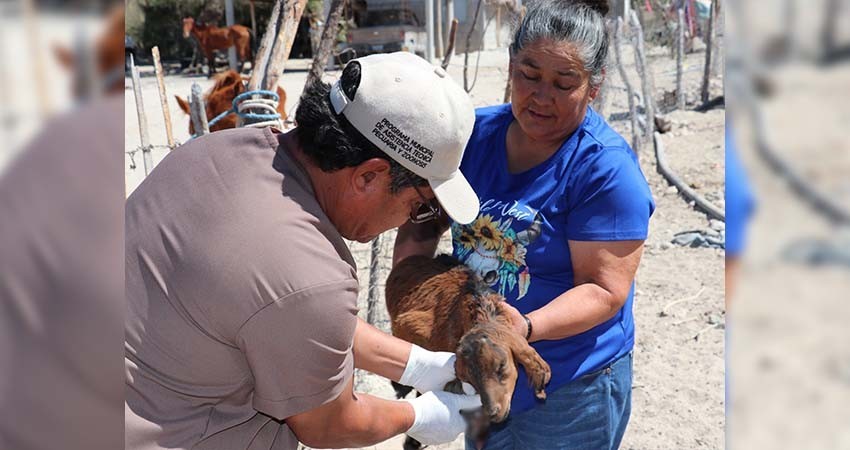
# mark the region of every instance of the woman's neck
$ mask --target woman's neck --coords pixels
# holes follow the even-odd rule
[[[509,126],[506,138],[507,164],[508,171],[513,174],[524,172],[544,162],[552,156],[560,148],[564,141],[563,137],[555,140],[535,140],[524,133],[518,121],[514,120]]]

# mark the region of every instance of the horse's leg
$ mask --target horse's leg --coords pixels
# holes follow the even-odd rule
[[[232,44],[235,48],[240,61],[239,72],[243,73],[245,64],[251,56],[250,53],[251,35],[247,33],[243,34],[233,29],[231,33]]]
[[[244,69],[244,65],[247,59],[244,50],[244,44],[240,39],[235,39],[233,43],[235,47],[238,59],[239,64],[239,68],[238,70],[241,75]]]
[[[208,78],[212,78],[215,73],[215,51],[213,50],[205,49],[205,53],[208,61]]]
[[[251,60],[251,45],[250,34],[247,38],[242,41],[241,46],[242,59],[242,63],[240,67],[240,73],[244,71],[244,67],[246,63]]]

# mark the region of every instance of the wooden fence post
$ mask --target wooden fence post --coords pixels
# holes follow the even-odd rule
[[[248,91],[254,91],[259,89],[268,90],[274,92],[277,86],[277,82],[283,71],[291,49],[300,19],[306,6],[306,0],[278,0],[275,4],[265,33],[252,68],[253,73],[248,83]],[[256,119],[244,121],[241,117],[237,120],[238,126],[242,126],[246,123],[256,123]],[[258,112],[267,113],[267,111],[254,111],[254,108],[245,108],[250,112]]]
[[[685,106],[685,93],[683,89],[683,70],[684,48],[684,24],[684,10],[680,7],[677,11],[677,34],[676,45],[677,49],[676,54],[677,61],[676,80],[676,87],[677,109],[684,110]]]
[[[251,22],[251,26],[254,38],[256,39],[257,37],[256,16],[255,11],[255,5],[254,0],[249,0],[249,7]],[[253,66],[252,69],[253,71]]]
[[[641,78],[646,122],[645,132],[644,137],[647,141],[652,139],[653,134],[655,130],[655,117],[654,84],[652,81],[652,73],[645,56],[643,31],[636,12],[632,9],[631,14],[631,24],[635,34],[636,39],[632,41],[635,49],[635,59],[638,72]]]
[[[444,56],[444,41],[442,20],[442,0],[435,0],[434,5],[435,3],[435,57],[439,59]]]
[[[193,83],[191,88],[190,105],[190,113],[192,122],[197,136],[201,136],[210,133],[205,107],[200,86],[196,83]]]
[[[371,241],[371,260],[369,276],[369,281],[367,301],[367,322],[372,325],[376,326],[377,322],[378,286],[379,281],[380,259],[382,251],[381,245],[383,239],[383,235],[379,235]]]
[[[447,44],[446,52],[443,60],[441,66],[446,71],[448,67],[455,48],[456,36],[458,25],[458,19],[451,19],[450,29]]]
[[[333,45],[336,40],[338,26],[347,0],[331,0],[331,2],[327,16],[319,45],[313,59],[311,67],[305,83],[305,87],[317,80],[321,80],[321,78],[333,49]]]
[[[160,53],[157,45],[152,48],[152,53],[157,80],[161,106],[164,118],[169,150],[175,148],[170,112],[167,101],[167,95],[162,64],[161,65]]]
[[[141,148],[143,155],[143,160],[145,175],[149,174],[153,167],[150,142],[149,138],[147,121],[143,102],[139,71],[135,64],[134,58],[131,54],[130,62],[131,66],[131,76],[136,106],[138,123],[140,132]]]
[[[255,59],[252,65],[252,74],[248,83],[248,90],[251,91],[259,89],[264,85],[264,79],[269,60],[280,25],[281,9],[286,0],[277,0],[272,10],[266,30],[256,54]]]
[[[463,79],[463,85],[464,89],[467,93],[471,91],[472,87],[469,83],[468,78],[468,60],[470,51],[472,35],[473,35],[480,11],[482,0],[477,0],[475,12],[472,21],[471,25],[466,38],[466,44],[464,60]]]
[[[715,36],[715,12],[717,5],[717,0],[713,0],[710,12],[708,26],[708,32],[706,38],[705,63],[701,93],[701,100],[703,104],[707,103],[709,99],[712,52],[712,47]]]
[[[284,71],[286,62],[288,59],[300,19],[306,6],[306,0],[287,0],[281,12],[281,16],[283,21],[277,35],[271,57],[270,57],[264,78],[263,89],[274,91],[277,85],[278,80]]]
[[[623,59],[621,55],[621,38],[623,27],[623,18],[618,16],[614,30],[614,47],[616,63],[620,75],[626,87],[632,133],[632,148],[636,153],[640,153],[640,141],[639,136],[640,132],[638,128],[637,119],[637,110],[634,97],[634,91],[628,77],[623,63]]]

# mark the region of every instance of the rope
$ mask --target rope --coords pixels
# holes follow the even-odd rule
[[[280,114],[276,111],[280,98],[275,92],[267,90],[254,90],[241,93],[233,99],[231,108],[221,113],[207,123],[211,127],[224,118],[231,114],[236,114],[243,120],[249,120],[253,122],[243,127],[259,128],[269,126],[276,126],[283,129]],[[262,110],[266,113],[247,112],[250,110]],[[198,134],[191,135],[190,140],[196,138]],[[256,96],[260,98],[248,98]]]
[[[274,92],[267,90],[257,90],[246,92],[237,96],[233,101],[233,108],[242,120],[248,119],[254,122],[243,126],[255,128],[270,126],[276,126],[282,129],[281,117],[276,109],[279,102],[279,96]],[[267,113],[261,113],[245,112],[248,110],[263,110]],[[248,98],[254,96],[260,96],[260,98]],[[271,98],[262,98],[263,96]]]

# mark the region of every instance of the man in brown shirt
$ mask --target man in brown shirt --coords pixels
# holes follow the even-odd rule
[[[478,397],[438,392],[454,375],[454,354],[427,351],[385,334],[356,318],[357,282],[355,264],[343,238],[364,242],[409,220],[423,221],[437,216],[440,206],[454,219],[466,223],[478,214],[478,199],[458,170],[464,146],[472,130],[475,115],[467,95],[440,70],[408,53],[364,57],[349,64],[334,87],[318,82],[306,88],[296,113],[298,128],[284,135],[269,129],[224,130],[192,141],[169,154],[128,199],[126,210],[125,440],[126,449],[295,449],[299,440],[312,447],[367,446],[404,432],[426,444],[452,441],[465,427],[459,411],[480,406]],[[365,369],[428,393],[410,401],[386,400],[353,392],[353,367]]]

